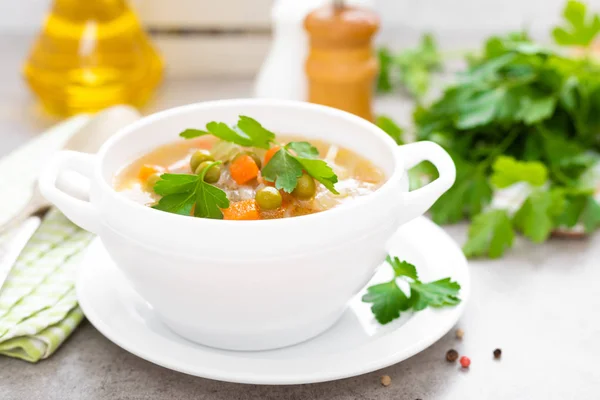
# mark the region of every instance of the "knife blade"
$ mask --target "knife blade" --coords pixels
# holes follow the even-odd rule
[[[10,233],[6,239],[0,242],[0,292],[16,261],[29,240],[40,225],[41,223],[41,218],[36,215],[29,217],[19,226]]]

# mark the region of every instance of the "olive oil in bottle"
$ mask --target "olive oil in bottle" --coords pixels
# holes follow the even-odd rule
[[[93,112],[115,104],[130,104],[139,107],[149,98],[162,78],[163,64],[160,56],[141,27],[135,14],[124,0],[54,0],[51,11],[24,67],[24,75],[32,90],[36,93],[47,110],[55,114],[70,115],[82,112]]]

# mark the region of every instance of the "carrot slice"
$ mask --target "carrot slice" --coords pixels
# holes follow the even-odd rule
[[[138,179],[143,182],[147,181],[150,176],[156,173],[160,173],[164,171],[164,168],[158,165],[144,164],[140,169],[140,170],[138,174]]]
[[[222,210],[223,214],[225,220],[256,220],[260,219],[259,208],[255,200],[250,198],[249,200],[245,200],[236,202],[232,202],[228,208]]]
[[[259,170],[257,165],[253,159],[248,155],[242,154],[235,158],[232,162],[229,168],[231,176],[239,185],[244,184],[256,178],[258,175]]]
[[[281,147],[279,146],[275,146],[271,148],[265,153],[264,163],[263,166],[267,164],[275,154],[276,153],[280,150]]]

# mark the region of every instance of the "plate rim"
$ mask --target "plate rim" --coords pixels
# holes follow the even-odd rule
[[[265,375],[248,372],[243,374],[215,369],[202,364],[191,365],[185,361],[174,361],[167,351],[146,350],[134,341],[122,340],[104,319],[97,310],[89,296],[84,293],[86,272],[90,267],[85,266],[88,255],[87,251],[78,269],[76,280],[76,292],[79,303],[85,315],[93,326],[105,337],[123,349],[147,361],[172,370],[194,376],[226,382],[249,384],[286,385],[316,383],[337,380],[365,374],[403,361],[426,349],[451,330],[463,313],[470,296],[471,287],[467,261],[457,244],[443,229],[424,217],[420,217],[400,227],[399,231],[421,225],[421,229],[427,231],[458,251],[455,269],[451,275],[461,273],[461,302],[457,307],[433,310],[429,308],[416,314],[408,321],[394,330],[370,341],[371,346],[393,342],[403,332],[410,328],[415,329],[416,324],[425,324],[436,313],[445,315],[443,319],[438,316],[434,317],[444,323],[438,323],[433,331],[407,346],[394,348],[386,356],[360,362],[356,367],[344,369],[340,371],[326,371],[317,368],[314,373],[300,374],[287,372],[277,375]],[[238,360],[250,360],[250,364],[282,362],[281,360],[265,359],[252,359],[241,357],[245,352],[226,351],[229,355]],[[355,359],[365,352],[366,343],[351,350],[352,358],[345,354],[345,358]],[[223,351],[187,342],[191,346],[204,351]],[[94,248],[101,239],[95,238],[89,247]]]

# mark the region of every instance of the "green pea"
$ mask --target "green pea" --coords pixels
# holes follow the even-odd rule
[[[154,192],[154,187],[156,183],[160,180],[161,174],[162,173],[154,173],[148,177],[145,183],[145,189],[150,192]]]
[[[280,192],[275,188],[270,186],[266,186],[256,192],[255,199],[261,209],[266,210],[272,210],[276,209],[280,207],[282,203],[282,196]]]
[[[191,171],[196,171],[201,163],[207,161],[214,161],[214,157],[206,150],[198,150],[193,153],[193,154],[190,160],[190,165]]]
[[[236,155],[237,156],[233,159],[235,160],[238,157],[242,155],[247,155],[251,157],[256,164],[259,169],[261,169],[262,165],[261,159],[259,158],[257,154],[251,151],[243,151]]]
[[[316,191],[316,186],[313,178],[307,174],[303,174],[298,180],[296,188],[293,190],[292,195],[301,200],[306,200],[310,199],[315,195]]]
[[[204,181],[208,183],[215,183],[219,181],[222,172],[222,168],[221,164],[216,164],[218,165],[214,165],[207,170],[204,176]],[[211,161],[205,161],[200,163],[195,171],[196,175],[200,175],[205,168],[213,162]]]

